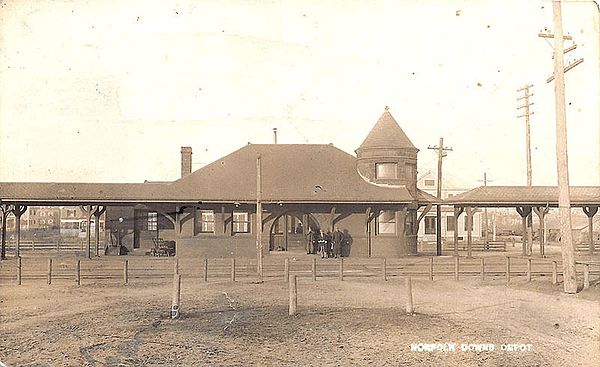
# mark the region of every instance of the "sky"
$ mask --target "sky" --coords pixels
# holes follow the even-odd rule
[[[547,1],[373,1],[369,0],[293,1],[210,1],[58,0],[54,1],[0,0],[0,181],[125,182],[178,179],[180,172],[180,146],[192,146],[195,170],[249,143],[272,143],[272,128],[277,127],[279,143],[331,143],[352,155],[388,105],[393,116],[419,150],[418,161],[419,176],[436,170],[436,153],[427,147],[438,144],[440,136],[452,150],[444,160],[444,178],[464,188],[480,186],[484,171],[493,185],[526,185],[525,124],[517,109],[518,88],[533,83],[531,128],[533,185],[556,185],[554,85],[545,81],[553,69],[551,41],[537,37],[541,29],[552,31],[552,3]],[[600,40],[598,7],[591,1],[566,1],[562,4],[564,32],[573,36],[578,48],[564,57],[567,64],[582,57],[584,62],[565,74],[571,185],[600,185]]]

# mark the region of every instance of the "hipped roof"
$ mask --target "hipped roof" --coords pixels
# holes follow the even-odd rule
[[[315,145],[311,144],[287,145],[280,144],[260,145],[250,144],[172,183],[138,183],[134,184],[108,183],[0,183],[0,200],[7,202],[40,203],[79,203],[164,202],[196,203],[201,202],[255,202],[257,195],[257,157],[261,156],[262,200],[266,202],[285,202],[318,203],[322,202],[345,203],[387,203],[436,202],[437,198],[420,191],[417,198],[413,198],[405,186],[378,185],[367,182],[357,171],[355,157],[331,145]]]

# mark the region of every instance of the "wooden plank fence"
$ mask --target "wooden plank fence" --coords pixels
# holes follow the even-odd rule
[[[561,260],[498,256],[479,258],[429,257],[384,259],[378,258],[344,258],[343,262],[339,259],[319,259],[307,257],[300,259],[265,259],[263,264],[264,274],[264,281],[288,281],[290,275],[315,279],[337,279],[344,280],[362,278],[379,280],[410,277],[434,280],[478,278],[483,279],[504,277],[507,283],[517,277],[522,277],[529,281],[535,278],[546,278],[557,284],[562,273]],[[62,257],[26,257],[18,259],[11,259],[0,262],[0,284],[28,283],[36,281],[46,281],[50,284],[71,283],[122,283],[127,284],[141,280],[154,280],[171,279],[176,272],[182,275],[184,279],[196,279],[200,281],[234,281],[253,280],[257,278],[255,259],[215,259],[124,257],[104,257],[91,260]],[[585,283],[589,286],[591,278],[600,276],[600,262],[577,261],[577,271],[587,279]]]

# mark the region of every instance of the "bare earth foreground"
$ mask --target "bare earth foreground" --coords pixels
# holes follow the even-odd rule
[[[287,316],[288,289],[283,281],[254,284],[247,280],[239,282],[208,282],[184,278],[182,286],[182,318],[170,320],[171,285],[169,281],[156,282],[137,280],[126,286],[104,281],[78,287],[67,281],[49,286],[40,282],[22,286],[2,285],[0,303],[0,361],[11,366],[188,366],[212,364],[222,366],[258,365],[275,366],[313,365],[318,366],[374,365],[406,366],[413,365],[490,366],[600,366],[600,307],[599,302],[600,288],[597,284],[577,295],[564,295],[546,279],[528,284],[517,279],[507,288],[502,279],[478,280],[413,280],[416,316],[405,315],[403,309],[406,300],[404,282],[398,278],[389,281],[369,280],[299,279],[298,316]],[[411,343],[457,343],[455,352],[411,351]],[[494,344],[495,351],[461,351],[461,344],[484,343]],[[531,351],[502,351],[502,344],[531,344]]]

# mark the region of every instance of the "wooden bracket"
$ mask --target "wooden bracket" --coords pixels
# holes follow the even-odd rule
[[[598,206],[591,206],[589,207],[582,207],[584,213],[590,218],[596,215],[598,211]]]

